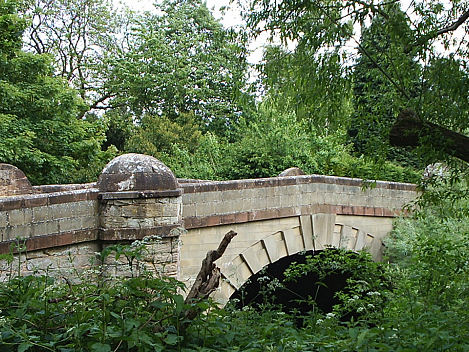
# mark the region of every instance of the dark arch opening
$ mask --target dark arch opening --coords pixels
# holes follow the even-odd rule
[[[330,248],[323,251],[307,251],[282,258],[277,261],[266,266],[259,272],[255,274],[238,290],[231,295],[230,302],[237,308],[249,306],[259,309],[268,304],[274,304],[281,307],[284,312],[291,313],[297,312],[301,315],[305,315],[314,310],[318,310],[323,313],[327,313],[333,310],[334,305],[341,303],[335,293],[346,290],[347,280],[353,276],[356,278],[358,269],[368,265],[376,265],[371,261],[371,257],[367,257],[354,252],[341,249]],[[324,260],[325,264],[321,274],[317,271],[303,272],[296,281],[285,281],[284,273],[293,263],[306,264],[308,256],[314,256],[319,260]],[[348,320],[357,314],[351,313],[340,318],[344,320]]]

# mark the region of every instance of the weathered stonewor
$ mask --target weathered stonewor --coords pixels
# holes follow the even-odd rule
[[[21,251],[13,247],[16,259],[13,269],[25,274],[48,271],[50,275],[65,276],[72,272],[96,268],[90,263],[101,257],[102,251],[115,244],[132,244],[130,248],[117,259],[114,254],[107,257],[104,268],[109,275],[134,275],[146,269],[165,275],[175,276],[190,287],[200,270],[200,266],[208,251],[216,249],[224,235],[231,230],[238,233],[217,263],[224,280],[212,297],[224,303],[236,289],[264,266],[301,251],[322,250],[331,246],[357,250],[368,250],[376,260],[380,260],[383,248],[381,240],[392,230],[393,218],[402,213],[402,208],[418,196],[415,185],[402,183],[378,181],[371,187],[365,187],[364,180],[322,175],[302,175],[301,170],[294,168],[287,170],[277,177],[257,179],[219,181],[195,180],[177,180],[169,168],[154,158],[136,154],[126,154],[113,159],[104,169],[97,182],[81,185],[44,185],[31,187],[22,172],[12,166],[2,165],[0,204],[0,254],[9,253],[12,245],[18,242],[25,246]],[[0,261],[0,277],[4,277],[11,272],[8,263]],[[132,260],[132,251],[142,248],[140,261]]]
[[[7,196],[32,193],[32,188],[31,184],[22,171],[16,167],[12,165],[0,163],[0,197]]]
[[[140,270],[144,268],[166,275],[177,276],[179,256],[179,236],[182,230],[182,205],[181,190],[174,175],[170,169],[153,157],[135,154],[126,154],[116,158],[107,165],[95,184],[75,185],[56,185],[31,187],[30,183],[21,171],[11,165],[1,165],[2,184],[0,202],[0,254],[11,253],[15,256],[13,267],[5,261],[0,261],[0,279],[12,274],[17,274],[18,268],[23,275],[48,272],[52,275],[61,277],[71,275],[76,268],[80,271],[92,268],[103,249],[114,244],[134,244],[131,251],[138,247],[142,249],[143,257],[138,269],[133,261],[133,269]],[[115,256],[109,255],[104,267],[112,274],[130,275],[131,271],[124,254],[116,261]]]
[[[129,241],[138,241],[133,243],[134,248],[141,246],[143,253],[143,261],[136,266],[129,262],[129,256],[122,255],[118,260],[111,256],[107,257],[105,264],[110,274],[124,276],[134,274],[144,268],[149,270],[156,271],[160,274],[177,277],[178,271],[179,249],[179,237],[182,227],[182,190],[178,188],[178,183],[172,171],[165,165],[153,157],[137,154],[126,154],[112,160],[104,169],[98,180],[100,207],[99,239],[104,242],[104,248],[116,242]],[[138,242],[144,238],[145,242]]]

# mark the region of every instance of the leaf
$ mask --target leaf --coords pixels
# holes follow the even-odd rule
[[[175,295],[174,298],[174,302],[176,306],[175,309],[175,314],[179,314],[182,310],[184,306],[184,300],[182,296],[183,295]]]
[[[27,351],[30,347],[34,346],[30,343],[28,342],[25,342],[21,343],[18,347],[18,352],[22,352]]]
[[[91,351],[96,352],[110,352],[111,350],[111,346],[107,344],[103,344],[98,342],[91,345]]]
[[[164,340],[165,343],[169,345],[175,345],[177,344],[179,339],[178,335],[173,334],[169,334]]]

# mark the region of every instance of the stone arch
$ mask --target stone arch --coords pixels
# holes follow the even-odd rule
[[[300,252],[312,250],[316,251],[331,247],[338,248],[344,248],[355,251],[364,249],[369,250],[375,260],[379,259],[382,245],[381,240],[371,234],[354,227],[336,222],[336,214],[321,213],[310,215],[300,216],[300,225],[289,229],[283,229],[270,234],[261,239],[228,261],[221,261],[220,266],[222,277],[219,288],[212,297],[221,304],[226,303],[234,292],[238,289],[252,276],[266,266],[283,258]]]

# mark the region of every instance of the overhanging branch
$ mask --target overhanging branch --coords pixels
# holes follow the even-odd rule
[[[464,12],[457,20],[450,25],[431,33],[422,36],[418,38],[417,39],[413,45],[412,45],[407,48],[406,52],[409,53],[413,47],[421,46],[430,40],[435,38],[443,34],[451,32],[457,30],[469,17],[469,10],[465,12]]]
[[[390,135],[390,141],[391,145],[400,147],[407,146],[417,147],[423,144],[429,145],[432,149],[443,152],[448,155],[456,157],[469,163],[469,137],[455,132],[443,127],[430,122],[426,122],[419,119],[415,113],[411,110],[406,109],[401,112],[391,130]]]

